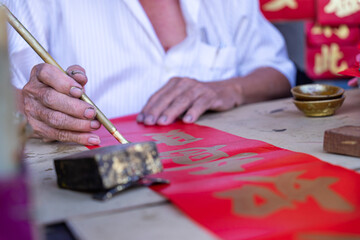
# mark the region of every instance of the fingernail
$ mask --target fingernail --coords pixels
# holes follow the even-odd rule
[[[192,123],[193,118],[192,117],[191,115],[186,115],[183,119],[184,122],[187,123]]]
[[[152,115],[148,115],[145,119],[145,124],[150,125],[154,125],[155,124],[154,117]]]
[[[83,92],[81,88],[77,87],[71,87],[70,92],[70,94],[74,97],[79,98],[82,94]]]
[[[73,75],[80,74],[85,76],[85,73],[81,71],[77,70],[73,70],[72,72],[71,70],[71,75]]]
[[[88,139],[88,143],[92,145],[99,145],[100,143],[100,139],[97,137],[91,137]]]
[[[165,124],[167,120],[167,116],[163,115],[159,118],[158,122],[164,124]]]
[[[92,129],[98,129],[100,127],[100,123],[98,121],[94,120],[92,121],[91,121],[90,125]]]
[[[137,122],[143,122],[144,120],[144,115],[141,113],[140,112],[137,116]]]
[[[89,119],[93,119],[95,116],[96,112],[94,108],[90,107],[86,109],[84,113],[84,117],[88,118]]]

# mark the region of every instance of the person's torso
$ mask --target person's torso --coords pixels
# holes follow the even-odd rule
[[[72,1],[59,1],[57,8],[58,12],[57,21],[52,23],[53,31],[50,43],[51,54],[64,67],[77,63],[86,69],[89,81],[86,87],[87,93],[100,108],[111,117],[119,114],[127,114],[139,111],[151,95],[167,82],[171,77],[178,76],[190,77],[203,81],[210,81],[230,78],[237,74],[236,66],[237,62],[235,49],[233,45],[230,30],[227,26],[225,16],[221,15],[221,9],[215,13],[210,4],[205,5],[199,1],[191,0],[195,3],[182,3],[183,14],[187,25],[187,37],[184,41],[165,52],[161,45],[151,24],[138,1],[130,0],[105,2],[90,0],[76,0]],[[191,6],[199,9],[188,11]]]

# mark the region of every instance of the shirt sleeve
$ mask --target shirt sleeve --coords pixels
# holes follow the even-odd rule
[[[38,41],[45,49],[48,49],[50,33],[49,29],[51,16],[49,16],[52,6],[48,0],[3,0],[2,1],[16,17]],[[8,30],[8,40],[11,75],[13,85],[17,88],[23,88],[29,79],[31,70],[36,64],[43,63],[43,61],[16,31],[9,25]]]
[[[258,1],[241,1],[244,11],[246,11],[246,17],[238,20],[238,26],[235,39],[237,47],[243,56],[238,56],[238,59],[241,59],[239,63],[239,71],[240,75],[246,75],[258,68],[263,67],[270,67],[275,69],[285,75],[291,85],[294,86],[295,82],[296,69],[292,61],[288,57],[285,42],[279,31],[269,22],[265,19],[260,10]],[[243,47],[245,50],[245,55]]]

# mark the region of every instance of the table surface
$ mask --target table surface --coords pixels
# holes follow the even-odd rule
[[[140,188],[127,191],[106,202],[94,201],[89,194],[71,191],[58,188],[52,159],[59,157],[86,150],[84,146],[66,143],[44,143],[39,140],[32,139],[27,142],[25,153],[25,163],[28,170],[34,206],[34,218],[39,227],[60,222],[65,222],[77,239],[120,239],[149,239],[217,239],[212,234],[185,216],[166,199],[147,188]],[[206,114],[199,120],[197,124],[211,127],[246,138],[264,141],[276,146],[298,152],[308,153],[324,161],[360,172],[360,158],[327,153],[323,151],[323,138],[325,130],[347,125],[360,126],[360,89],[354,89],[345,92],[346,98],[343,105],[334,116],[319,118],[313,118],[305,117],[295,106],[290,98],[246,105],[226,112]]]

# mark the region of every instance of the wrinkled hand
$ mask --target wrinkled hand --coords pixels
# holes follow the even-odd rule
[[[32,69],[29,82],[24,87],[22,91],[24,102],[24,111],[27,118],[34,131],[35,136],[42,138],[47,141],[56,140],[70,142],[74,142],[86,145],[96,145],[100,143],[99,136],[88,132],[99,129],[100,123],[95,119],[96,113],[94,107],[87,103],[79,99],[83,92],[83,88],[87,81],[84,69],[78,66],[72,66],[67,69],[68,76],[54,66],[47,64],[39,64]]]
[[[152,125],[156,124],[163,125],[168,125],[175,121],[178,117],[183,116],[182,120],[186,123],[194,123],[206,110],[222,111],[230,109],[243,103],[240,92],[242,92],[231,84],[231,80],[214,82],[201,82],[194,79],[186,78],[180,78],[176,77],[169,80],[169,82],[152,96],[140,113],[137,118],[137,122],[142,122],[146,125]]]

